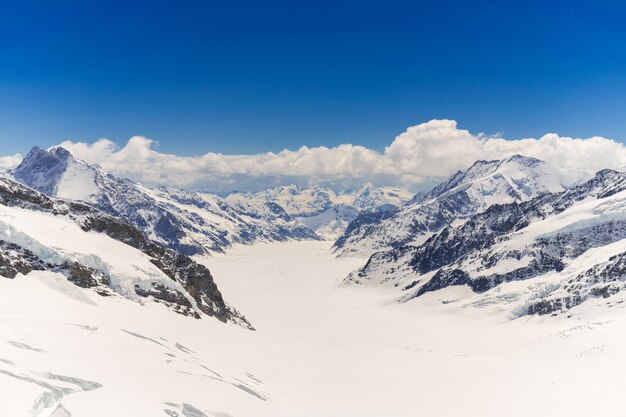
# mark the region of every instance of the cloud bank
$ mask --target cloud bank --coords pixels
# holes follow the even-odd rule
[[[111,173],[153,185],[161,185],[217,191],[256,190],[278,185],[296,183],[301,185],[322,184],[343,188],[358,186],[366,181],[379,185],[403,186],[415,191],[431,185],[435,181],[464,169],[479,159],[500,159],[516,154],[531,156],[568,168],[596,171],[605,168],[619,169],[626,166],[626,147],[614,140],[598,137],[581,139],[564,137],[554,134],[547,134],[538,139],[507,140],[500,137],[487,137],[458,128],[454,120],[433,120],[409,128],[397,137],[381,152],[361,146],[345,144],[334,147],[302,147],[296,150],[250,155],[229,155],[210,153],[200,156],[186,157],[157,152],[154,141],[144,137],[134,136],[122,147],[107,139],[101,139],[91,144],[69,141],[59,144],[84,161],[98,164]]]
[[[0,171],[12,168],[16,166],[21,162],[22,158],[21,154],[18,153],[13,155],[0,157]]]

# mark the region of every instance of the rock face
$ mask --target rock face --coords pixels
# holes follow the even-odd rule
[[[27,274],[34,270],[45,270],[53,267],[53,265],[45,263],[41,260],[32,252],[16,244],[0,240],[0,276],[7,278],[14,278],[19,274]]]
[[[625,290],[624,282],[626,278],[626,251],[617,255],[611,256],[608,261],[594,266],[579,274],[566,280],[560,287],[542,299],[534,301],[527,306],[527,314],[553,314],[566,311],[578,305],[591,298],[609,298]]]
[[[378,251],[409,245],[419,245],[431,236],[449,225],[462,222],[496,204],[502,204],[527,201],[545,193],[562,191],[574,184],[581,182],[589,174],[566,171],[534,158],[516,155],[501,161],[478,161],[464,172],[458,172],[445,182],[439,185],[426,194],[417,196],[395,212],[391,212],[377,219],[366,213],[360,218],[356,218],[346,231],[335,243],[335,251],[339,256],[355,255],[368,255]]]
[[[283,186],[255,193],[234,193],[226,198],[230,201],[248,200],[255,201],[264,201],[278,204],[289,214],[314,231],[320,236],[326,239],[333,240],[342,235],[350,223],[358,217],[361,213],[365,214],[373,212],[387,211],[402,205],[413,197],[411,193],[402,189],[391,187],[376,187],[371,184],[367,183],[357,189],[340,192],[336,192],[329,188],[319,186],[308,188],[303,188],[296,185]]]
[[[48,270],[63,273],[70,282],[80,287],[93,289],[102,296],[120,295],[133,299],[140,297],[163,303],[179,313],[199,318],[204,314],[226,322],[232,322],[251,327],[242,315],[226,304],[209,270],[182,253],[159,245],[146,237],[142,231],[118,219],[80,202],[52,198],[7,178],[0,178],[0,276],[14,278],[19,274],[26,274],[34,270]],[[74,223],[84,236],[103,235],[123,244],[120,250],[144,255],[155,268],[158,274],[145,272],[138,268],[136,273],[126,276],[117,270],[127,265],[117,265],[106,259],[116,254],[93,252],[86,256],[67,249],[52,247],[34,238],[28,231],[20,229],[17,218],[36,212],[48,223],[62,221]],[[67,226],[62,226],[56,232],[65,233]],[[131,294],[124,290],[129,288],[134,289]]]
[[[234,202],[210,194],[165,188],[153,189],[134,182],[116,177],[74,158],[68,151],[60,147],[54,148],[49,151],[34,147],[27,155],[19,166],[10,172],[14,179],[49,196],[85,202],[107,214],[121,219],[139,229],[153,241],[187,255],[206,254],[213,252],[222,252],[234,243],[250,244],[259,241],[274,241],[319,239],[315,233],[291,217],[279,206],[270,202],[242,200]]]
[[[348,277],[347,282],[392,285],[402,290],[402,299],[407,300],[453,286],[466,286],[476,293],[486,293],[506,282],[527,280],[538,277],[549,282],[549,288],[528,295],[517,314],[545,314],[564,311],[594,297],[609,297],[623,290],[624,256],[626,252],[626,174],[609,170],[597,172],[593,179],[562,192],[543,194],[526,201],[492,205],[483,212],[474,215],[462,224],[447,226],[419,245],[407,245],[373,254],[365,266]]]

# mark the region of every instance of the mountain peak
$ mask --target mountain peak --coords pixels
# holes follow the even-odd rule
[[[500,165],[505,165],[511,163],[517,163],[526,166],[531,167],[536,166],[541,164],[545,164],[545,162],[539,159],[519,154],[516,154],[504,159],[500,162]]]
[[[57,157],[44,149],[37,146],[33,146],[18,166],[16,170],[22,167],[32,165],[35,161],[41,162],[52,163],[56,162]]]
[[[540,162],[544,162],[534,157],[524,155],[520,154],[515,154],[507,158],[505,158],[505,160],[510,161],[521,161]]]
[[[55,189],[56,183],[66,169],[67,165],[67,159],[63,159],[53,153],[38,147],[34,146],[28,153],[18,166],[9,172],[15,179],[35,189],[48,195],[52,195]]]
[[[49,153],[53,154],[59,158],[59,159],[66,160],[71,159],[75,159],[75,158],[71,152],[64,148],[59,146],[55,147],[54,147],[49,150]]]
[[[478,170],[483,169],[487,167],[492,167],[496,166],[503,161],[499,160],[476,160],[470,167],[466,169],[465,173],[467,173]]]
[[[79,161],[66,149],[62,147],[55,147],[45,150],[34,146],[18,166],[9,172],[16,180],[36,190],[48,195],[77,200],[85,199],[99,192],[94,180],[95,174],[95,168]]]
[[[18,166],[12,170],[13,174],[19,172],[48,170],[56,166],[62,165],[66,164],[69,160],[75,159],[69,151],[62,147],[54,147],[46,150],[34,145]]]
[[[541,165],[546,164],[545,162],[536,158],[522,155],[520,154],[515,154],[507,158],[499,160],[479,160],[475,162],[464,172],[460,171],[451,177],[452,178],[458,177],[459,173],[466,177],[477,177],[489,174],[493,171],[512,165],[522,166],[532,168]]]

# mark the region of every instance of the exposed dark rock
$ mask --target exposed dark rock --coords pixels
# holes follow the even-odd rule
[[[596,265],[584,272],[579,274],[568,280],[561,286],[553,291],[544,299],[531,303],[528,307],[528,314],[550,314],[563,312],[591,298],[608,298],[625,289],[626,285],[624,281],[626,278],[626,252],[612,257],[605,263]]]
[[[34,270],[44,270],[49,266],[44,262],[42,261],[30,251],[15,244],[0,240],[0,276],[7,278],[14,278],[19,274],[27,274]]]
[[[109,283],[107,278],[90,268],[84,266],[76,262],[70,262],[66,261],[59,267],[66,272],[67,270],[68,280],[78,286],[84,288],[91,288],[103,285],[107,287]]]
[[[194,310],[192,305],[188,299],[180,292],[159,284],[153,283],[150,289],[144,289],[137,285],[135,287],[136,294],[142,297],[153,297],[168,304],[175,312],[187,316],[191,316],[198,319],[200,318],[199,314]]]
[[[459,269],[455,269],[448,271],[439,271],[417,292],[416,296],[420,296],[427,292],[438,290],[449,286],[460,285],[469,285],[471,282],[469,275],[465,272]]]

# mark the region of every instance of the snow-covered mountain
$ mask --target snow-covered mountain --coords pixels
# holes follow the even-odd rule
[[[314,231],[319,235],[327,239],[335,239],[343,233],[351,222],[361,213],[373,211],[384,211],[399,206],[415,196],[406,190],[392,187],[376,187],[368,182],[358,189],[341,192],[336,192],[329,188],[319,186],[308,188],[303,188],[297,185],[283,186],[261,191],[256,193],[234,193],[228,196],[226,200],[233,201],[250,200],[271,202],[279,205],[289,214]]]
[[[463,286],[476,293],[485,294],[483,302],[504,304],[515,303],[515,315],[532,314],[551,314],[565,311],[590,299],[608,299],[602,303],[623,302],[612,296],[626,289],[626,173],[604,170],[587,182],[562,192],[543,194],[527,201],[493,205],[483,212],[470,217],[463,225],[448,226],[416,247],[408,245],[374,254],[363,268],[353,273],[347,278],[347,282],[370,283],[401,289],[403,301],[451,286]],[[517,285],[514,291],[507,290],[506,282],[523,281],[528,285],[521,291]]]
[[[34,147],[26,156],[19,166],[9,173],[16,180],[47,195],[85,202],[142,230],[151,240],[188,255],[203,254],[210,252],[222,252],[235,243],[251,243],[259,241],[282,241],[290,239],[318,239],[316,234],[286,213],[278,204],[262,200],[226,200],[211,194],[165,188],[154,189],[129,180],[119,178],[75,158],[65,149],[57,147],[48,151]]]
[[[425,194],[416,196],[398,210],[382,213],[376,216],[366,213],[356,218],[348,227],[345,233],[335,242],[335,250],[339,255],[366,254],[397,247],[419,244],[448,225],[460,223],[475,214],[482,212],[492,205],[527,201],[545,193],[558,192],[591,177],[591,173],[566,170],[537,159],[516,155],[500,161],[479,161],[463,172],[459,171],[446,181]]]
[[[302,223],[314,231],[320,236],[329,239],[341,235],[346,229],[348,224],[354,220],[358,216],[359,212],[355,207],[349,205],[341,204],[339,205],[330,207],[330,208],[316,215],[305,217],[298,217],[297,219]]]
[[[54,199],[5,177],[0,177],[0,276],[10,278],[36,271],[49,271],[60,275],[79,287],[92,290],[102,297],[120,296],[136,301],[146,300],[159,302],[182,314],[199,318],[203,315],[213,316],[225,322],[230,321],[248,325],[246,319],[225,303],[208,269],[186,256],[156,244],[146,238],[140,230],[85,204],[71,200]]]
[[[518,201],[493,205],[446,226],[419,245],[401,247],[372,255],[365,267],[350,275],[342,289],[336,284],[367,258],[332,256],[329,242],[317,241],[238,246],[222,255],[195,258],[210,265],[211,271],[193,260],[146,237],[142,230],[95,208],[101,180],[84,181],[88,166],[52,169],[44,162],[42,170],[33,169],[31,180],[47,192],[72,197],[67,199],[49,197],[7,177],[0,177],[0,277],[0,306],[0,384],[5,394],[0,402],[3,415],[48,417],[132,415],[276,417],[415,415],[416,393],[420,409],[427,415],[459,415],[500,416],[505,409],[513,415],[620,415],[619,381],[626,367],[623,360],[626,290],[626,174],[605,169],[586,182],[559,192],[532,191]],[[202,218],[207,203],[202,194],[169,189],[155,190],[129,182],[131,199],[140,194],[165,207],[179,207]],[[373,225],[399,214],[403,206],[381,205],[358,214]],[[252,217],[260,201],[233,196],[222,206]],[[237,307],[242,307],[259,331],[247,331],[248,321],[224,301],[220,288]],[[487,392],[496,392],[478,407],[466,407]],[[357,209],[340,203],[323,211]],[[263,205],[289,217],[277,203]],[[502,381],[514,381],[514,389],[502,388]],[[62,178],[48,182],[44,171]],[[65,189],[65,183],[78,178],[77,184]],[[210,319],[193,320],[213,316],[234,326]],[[571,399],[557,404],[554,398]]]

